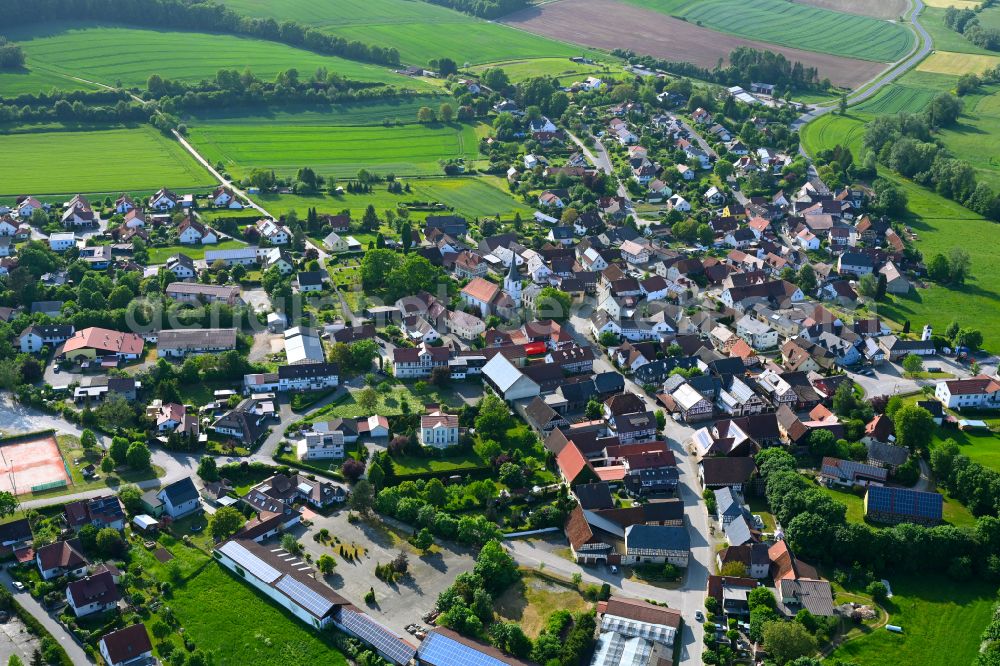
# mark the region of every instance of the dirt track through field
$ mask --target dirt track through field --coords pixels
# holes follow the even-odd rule
[[[501,22],[526,31],[569,42],[605,49],[624,48],[670,61],[690,62],[703,67],[712,68],[738,46],[748,46],[762,50],[780,52],[790,60],[817,67],[821,78],[828,78],[836,85],[855,88],[875,77],[887,65],[878,63],[777,46],[724,34],[655,12],[610,0],[557,0],[543,5],[526,9],[503,18]]]
[[[875,18],[895,20],[906,12],[908,5],[907,0],[792,0],[801,4],[811,5],[819,8],[861,15],[870,16]]]

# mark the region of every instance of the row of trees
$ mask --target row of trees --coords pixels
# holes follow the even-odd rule
[[[802,91],[828,89],[832,86],[828,79],[819,79],[818,68],[807,66],[799,61],[789,61],[783,54],[741,46],[730,53],[728,67],[723,67],[721,63],[711,70],[686,62],[674,62],[636,54],[632,51],[624,49],[614,49],[611,54],[627,59],[630,63],[653,69],[662,69],[675,74],[713,82],[728,86],[736,85],[749,86],[752,81],[766,81],[774,83],[779,91]]]
[[[1000,221],[1000,197],[985,183],[977,182],[975,169],[966,162],[955,158],[941,145],[933,140],[932,129],[955,124],[962,108],[961,100],[945,92],[933,99],[926,112],[919,114],[900,113],[894,116],[878,116],[868,126],[864,140],[865,145],[881,162],[899,173],[992,220]]]
[[[409,95],[410,91],[378,83],[360,82],[346,79],[337,73],[320,68],[308,79],[303,78],[297,69],[292,68],[278,73],[273,81],[265,81],[258,78],[247,68],[242,72],[235,70],[220,70],[214,80],[190,83],[164,78],[158,74],[151,75],[146,83],[145,99],[158,100],[162,111],[173,114],[183,111],[239,106],[274,105],[324,105],[404,98]]]
[[[15,25],[23,25],[31,22],[77,20],[106,20],[161,29],[191,30],[193,26],[202,31],[233,34],[279,42],[325,54],[388,65],[398,65],[400,61],[397,49],[371,45],[334,36],[293,21],[279,22],[272,18],[258,18],[244,16],[222,5],[211,2],[191,2],[184,0],[10,0],[5,7],[5,18]]]

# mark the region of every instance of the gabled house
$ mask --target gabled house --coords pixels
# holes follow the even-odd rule
[[[162,188],[151,196],[148,202],[148,207],[154,210],[163,212],[172,210],[180,204],[181,198],[166,188]]]
[[[152,653],[153,649],[145,624],[139,623],[109,633],[103,636],[98,643],[98,649],[107,666],[145,666],[153,663]]]
[[[88,562],[82,553],[82,547],[78,538],[63,541],[59,541],[37,548],[35,552],[36,563],[43,580],[49,580],[63,576],[76,577],[82,576],[86,573]]]
[[[198,491],[190,477],[187,477],[166,486],[158,491],[155,496],[162,504],[161,511],[155,515],[165,514],[174,519],[178,519],[201,509],[200,498]]]
[[[78,618],[95,613],[110,611],[116,608],[121,596],[113,575],[110,571],[105,571],[71,582],[66,589],[66,597],[67,603]]]

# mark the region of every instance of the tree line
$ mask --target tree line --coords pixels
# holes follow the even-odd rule
[[[428,2],[442,6],[465,13],[484,18],[497,18],[521,9],[529,5],[526,0],[425,0]]]
[[[165,78],[158,74],[150,75],[142,98],[159,101],[161,110],[167,113],[178,113],[183,111],[241,106],[305,104],[310,105],[322,105],[402,98],[417,94],[412,91],[382,84],[350,80],[321,68],[307,79],[302,78],[297,70],[293,68],[278,73],[274,81],[262,81],[248,69],[241,72],[234,70],[220,70],[212,80],[190,83]]]
[[[200,31],[224,33],[258,38],[282,43],[320,53],[393,66],[400,64],[398,50],[332,36],[297,22],[245,16],[214,2],[192,2],[184,0],[10,0],[5,7],[5,18],[14,25],[51,20],[106,20],[158,29],[169,28],[188,31],[195,27]]]
[[[878,161],[901,174],[983,216],[1000,222],[1000,199],[987,184],[977,181],[975,169],[965,161],[956,158],[933,137],[933,128],[954,125],[962,109],[961,100],[944,92],[933,99],[927,111],[919,114],[901,113],[894,116],[879,116],[868,125],[863,144],[876,155]]]
[[[968,40],[975,45],[988,50],[1000,50],[1000,30],[993,28],[985,28],[979,23],[978,15],[984,8],[993,4],[995,0],[988,0],[973,9],[967,8],[961,9],[951,6],[946,9],[944,20],[946,27],[961,34]]]
[[[713,69],[704,68],[688,62],[677,62],[659,59],[646,55],[639,55],[628,49],[613,49],[612,54],[626,59],[632,64],[651,69],[660,69],[679,75],[708,81],[727,86],[739,85],[748,87],[752,81],[766,81],[775,85],[777,90],[797,90],[804,91],[829,89],[832,85],[828,79],[820,79],[818,68],[804,65],[801,61],[790,61],[782,54],[740,46],[730,53],[728,66],[724,67],[720,64]]]

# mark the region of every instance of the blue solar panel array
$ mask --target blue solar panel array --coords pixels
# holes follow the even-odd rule
[[[941,520],[943,509],[943,497],[937,493],[917,491],[901,488],[872,486],[868,488],[867,503],[869,511],[873,511],[936,520]]]
[[[505,662],[491,656],[478,651],[473,648],[437,632],[431,632],[422,643],[418,652],[419,661],[430,666],[506,666]]]
[[[340,612],[340,622],[346,630],[377,649],[381,654],[400,665],[407,664],[412,660],[416,652],[415,648],[409,645],[396,635],[365,614],[342,608]]]

